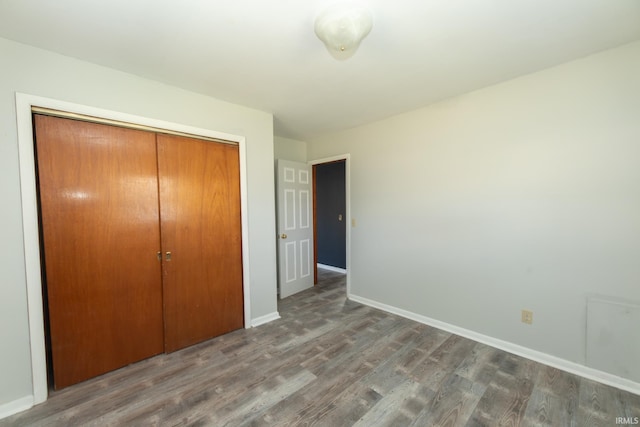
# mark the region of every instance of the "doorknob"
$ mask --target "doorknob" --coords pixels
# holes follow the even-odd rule
[[[166,261],[170,261],[172,257],[172,253],[169,251],[165,253],[166,257]]]
[[[287,235],[285,234],[281,234],[281,236],[279,236],[283,239],[286,239],[287,237]]]

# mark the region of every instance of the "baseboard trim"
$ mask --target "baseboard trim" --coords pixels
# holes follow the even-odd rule
[[[31,395],[29,395],[13,401],[0,405],[0,419],[2,419],[23,411],[27,410],[34,406],[34,397]]]
[[[251,327],[256,327],[270,322],[276,320],[280,319],[280,315],[277,311],[254,319],[253,319],[251,323]]]
[[[449,332],[537,362],[595,381],[635,394],[640,395],[640,384],[633,381],[551,355],[516,344],[485,335],[405,310],[356,295],[350,294],[347,299],[372,307]]]
[[[332,266],[318,263],[317,266],[319,268],[335,272],[346,274],[347,272],[347,270],[342,268]]]

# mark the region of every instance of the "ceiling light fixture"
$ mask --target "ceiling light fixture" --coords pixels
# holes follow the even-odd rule
[[[349,3],[338,3],[328,8],[316,18],[315,25],[315,32],[319,39],[323,42],[330,53],[337,59],[346,59],[352,56],[355,52],[363,39],[368,35],[372,28],[373,22],[371,13],[364,7]]]

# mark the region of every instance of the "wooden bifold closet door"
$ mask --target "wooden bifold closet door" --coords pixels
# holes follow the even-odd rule
[[[43,264],[47,294],[52,368],[55,388],[59,389],[160,353],[174,350],[243,327],[242,271],[238,155],[237,146],[42,115],[34,115],[39,189]]]
[[[163,269],[165,304],[165,350],[169,352],[242,327],[243,323],[243,295],[241,287],[233,284],[242,284],[242,263],[239,166],[238,146],[210,142],[169,135],[158,135],[158,158],[162,240],[164,255]],[[171,259],[167,262],[167,250]]]

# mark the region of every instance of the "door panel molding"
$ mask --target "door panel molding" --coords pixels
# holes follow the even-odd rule
[[[299,213],[300,211],[299,228],[306,229],[310,227],[310,209],[311,211],[309,192],[308,190],[300,190],[299,193]]]
[[[288,231],[296,229],[296,205],[295,190],[291,189],[284,189],[284,230]]]
[[[298,261],[296,250],[297,246],[297,242],[294,241],[290,242],[285,242],[285,268],[286,274],[285,279],[286,283],[290,283],[295,281],[298,277],[297,272],[297,259]]]
[[[305,239],[300,241],[300,260],[305,259],[312,260],[310,246],[311,248],[311,239]],[[300,277],[304,278],[310,275],[312,270],[310,261],[306,263],[301,263],[300,268]]]

